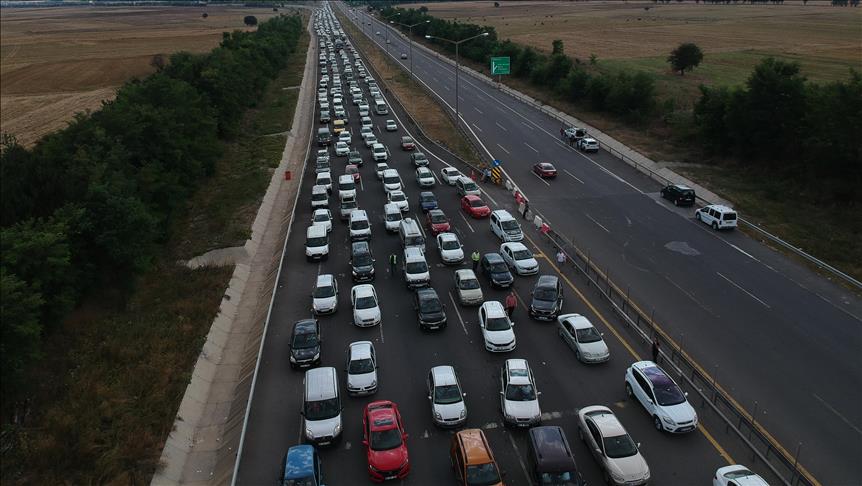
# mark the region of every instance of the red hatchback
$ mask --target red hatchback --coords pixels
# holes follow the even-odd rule
[[[401,139],[401,145],[402,149],[406,151],[411,151],[416,149],[415,144],[413,139],[409,136],[402,136]]]
[[[476,195],[466,195],[461,200],[461,205],[462,209],[474,218],[484,218],[489,216],[491,212],[490,208]]]
[[[345,169],[345,174],[354,176],[353,177],[354,182],[358,184],[360,181],[360,175],[358,166],[354,164],[348,164]]]
[[[432,234],[436,236],[437,234],[450,231],[450,223],[442,210],[436,209],[428,211],[426,219],[427,224]]]
[[[363,444],[366,448],[369,475],[371,480],[375,482],[381,482],[391,479],[401,479],[409,475],[410,467],[406,440],[408,436],[405,431],[398,407],[394,402],[385,400],[370,402],[365,408],[363,416]]]
[[[555,178],[557,175],[557,171],[553,165],[549,163],[545,162],[534,164],[533,168],[533,172],[539,176],[543,178]]]

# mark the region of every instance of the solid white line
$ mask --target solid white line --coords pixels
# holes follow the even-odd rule
[[[423,224],[421,224],[421,220],[418,217],[414,211],[414,216],[416,223],[423,235],[423,238],[427,240],[427,236],[424,231]]]
[[[608,233],[610,233],[610,230],[605,227],[592,217],[589,214],[585,213],[586,216],[593,222]]]
[[[549,188],[550,186],[550,184],[537,174],[535,172],[531,171],[531,175],[532,174],[542,182],[548,186]]]
[[[475,233],[475,231],[472,226],[464,215],[462,211],[459,210],[458,212],[459,214],[467,225],[470,230],[470,231]]]
[[[494,206],[499,207],[499,204],[493,199],[489,193],[480,187],[480,190],[488,200],[490,200]]]
[[[449,294],[450,298],[453,304],[453,307],[460,322],[464,331],[465,335],[469,335],[464,322],[458,309],[458,305],[455,300],[450,290]]]
[[[584,182],[580,179],[565,169],[562,170],[568,174],[568,175],[576,180],[582,184],[584,184]]]
[[[539,150],[538,150],[527,143],[525,141],[524,144],[525,145],[537,153],[539,153]]]
[[[511,153],[501,145],[499,144],[496,145],[506,153],[509,154]]]
[[[483,112],[476,107],[474,105],[474,109],[481,114],[485,114]]]
[[[443,85],[444,89],[448,90],[446,91],[451,91],[449,87],[447,85]]]
[[[531,125],[526,123],[526,122],[521,121],[522,124],[531,130],[536,130]]]
[[[473,125],[474,127],[481,132],[484,131],[481,128],[474,124]]]
[[[767,304],[767,303],[760,299],[750,292],[734,282],[730,279],[719,272],[716,272],[718,276],[719,276],[731,284],[735,287],[743,292],[766,307],[771,309],[771,306]]]
[[[758,262],[761,262],[757,258],[743,250],[739,247],[734,244],[728,242],[729,245],[736,250],[750,258]]]
[[[383,326],[382,313],[382,309],[381,312],[381,317],[380,322],[378,325],[381,343],[384,343]]]
[[[508,131],[507,129],[498,122],[495,122],[495,123],[498,127],[504,131]]]
[[[812,395],[825,406],[829,410],[836,415],[843,421],[861,435],[862,435],[862,431],[836,410],[824,400],[816,394]]]
[[[512,434],[507,434],[511,444],[516,453],[521,469],[525,476],[527,480],[527,484],[533,484],[524,462],[521,454],[516,444]]]

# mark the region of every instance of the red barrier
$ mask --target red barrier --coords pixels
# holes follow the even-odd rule
[[[540,229],[540,232],[544,235],[545,235],[549,232],[550,228],[548,224],[544,223],[542,223],[542,225]]]
[[[284,172],[284,180],[291,180],[292,178],[292,172],[289,170]]]

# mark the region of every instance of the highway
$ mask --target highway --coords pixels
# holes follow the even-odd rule
[[[505,170],[530,200],[530,204],[559,232],[574,241],[648,312],[654,312],[654,320],[688,352],[744,409],[757,412],[756,418],[792,456],[801,442],[799,461],[823,484],[860,484],[862,474],[862,352],[862,301],[855,295],[738,231],[717,233],[693,220],[694,209],[677,208],[658,197],[659,186],[605,151],[584,156],[559,140],[559,122],[462,71],[460,77],[460,112],[463,122],[484,148],[489,159],[502,159]],[[454,68],[414,45],[412,67],[418,78],[454,108],[455,81]],[[384,44],[386,26],[357,9],[360,21],[374,25],[358,25],[384,50],[389,50],[406,71],[410,61],[397,59],[398,54],[410,52],[406,41],[392,29],[389,34],[392,45]],[[552,161],[562,173],[558,179],[549,183],[533,176],[528,169],[535,161]]]
[[[338,369],[342,395],[344,428],[340,442],[320,449],[327,485],[367,484],[367,464],[361,440],[361,412],[371,400],[388,399],[398,403],[406,425],[412,470],[402,484],[427,485],[452,484],[447,448],[453,431],[438,429],[433,423],[423,380],[433,365],[453,364],[467,394],[468,426],[484,429],[508,485],[530,485],[526,463],[527,431],[503,427],[499,403],[499,371],[506,358],[527,358],[537,379],[544,424],[564,427],[584,478],[590,484],[602,484],[602,472],[576,433],[575,414],[580,407],[597,404],[610,406],[642,449],[652,471],[652,484],[682,485],[707,483],[716,468],[728,463],[704,432],[674,436],[656,431],[644,410],[625,396],[623,378],[627,365],[648,355],[646,347],[633,344],[611,312],[584,299],[588,289],[557,270],[550,248],[535,229],[524,226],[527,244],[539,258],[540,274],[564,275],[567,284],[563,311],[585,314],[605,335],[612,357],[609,363],[593,366],[581,365],[558,336],[554,323],[542,323],[529,319],[523,305],[538,277],[515,277],[514,287],[521,301],[514,315],[517,350],[501,355],[485,352],[477,322],[477,308],[459,306],[453,301],[452,280],[456,267],[442,265],[431,238],[426,248],[432,277],[431,284],[447,305],[448,327],[436,332],[420,332],[411,297],[399,272],[389,273],[388,255],[401,252],[398,236],[384,232],[382,213],[385,197],[381,182],[376,179],[369,149],[359,144],[365,164],[360,170],[362,181],[358,195],[359,207],[368,211],[373,223],[372,249],[377,261],[374,285],[381,299],[382,324],[368,329],[352,326],[349,293],[352,284],[349,263],[349,237],[345,222],[334,220],[328,261],[307,263],[304,252],[304,231],[311,216],[309,196],[314,180],[313,159],[304,173],[293,230],[288,237],[283,268],[264,345],[236,480],[240,486],[275,483],[286,450],[304,439],[300,413],[303,393],[302,372],[290,369],[288,344],[293,322],[310,317],[311,291],[318,273],[333,273],[339,282],[339,307],[335,315],[320,317],[323,338],[322,365]],[[425,221],[416,201],[419,192],[409,154],[399,149],[399,137],[405,134],[403,111],[390,100],[390,115],[372,115],[377,136],[391,149],[390,166],[398,168],[410,201],[410,214],[419,221]],[[371,339],[378,352],[380,390],[372,397],[354,398],[346,396],[344,368],[348,343]],[[483,253],[497,251],[501,242],[489,231],[488,220],[474,220],[461,214],[455,188],[437,183],[433,190],[468,254],[475,249]],[[514,209],[510,193],[488,184],[482,197],[493,208]],[[445,156],[431,147],[419,147],[429,156],[435,176],[447,165]],[[491,289],[486,279],[480,277],[486,300],[504,300],[505,291]],[[347,102],[351,128],[357,135],[360,124],[357,107]],[[400,130],[391,133],[381,129],[387,119],[397,119]],[[333,156],[333,176],[343,173],[344,159]],[[337,203],[331,199],[329,208],[337,212]],[[367,87],[359,83],[369,100]]]

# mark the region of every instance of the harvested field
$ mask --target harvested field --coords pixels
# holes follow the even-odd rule
[[[216,46],[222,38],[222,32],[248,29],[243,23],[245,15],[254,15],[261,22],[277,14],[268,8],[211,7],[158,7],[114,8],[106,7],[18,8],[3,8],[0,22],[0,130],[16,135],[22,144],[30,145],[44,134],[63,127],[76,112],[99,109],[102,101],[113,97],[115,89],[128,79],[147,75],[155,69],[149,65],[155,54],[168,56],[176,51],[206,52]],[[206,10],[208,18],[201,17]]]

